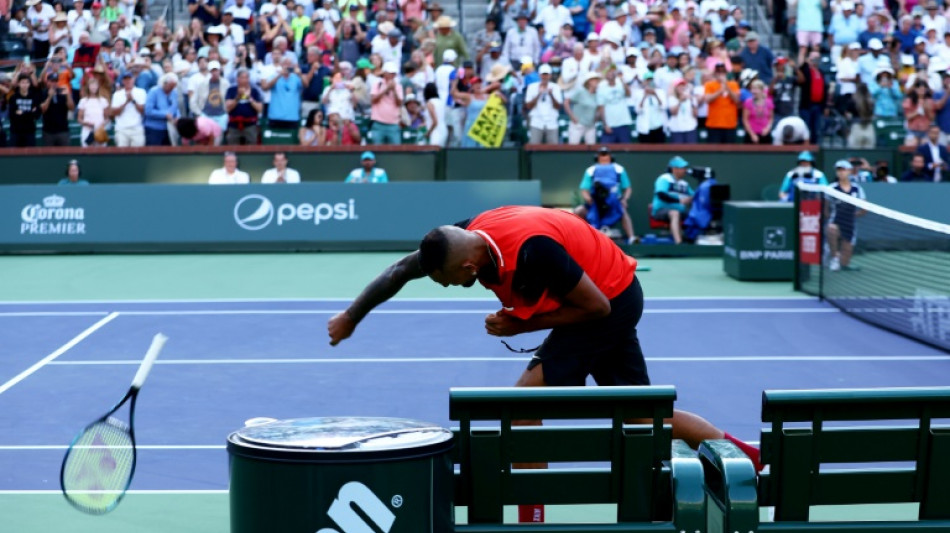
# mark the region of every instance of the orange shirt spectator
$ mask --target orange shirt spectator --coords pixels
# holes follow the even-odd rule
[[[706,122],[706,128],[729,129],[735,129],[738,124],[738,104],[727,94],[723,95],[708,102],[708,114]],[[722,83],[718,80],[711,80],[704,85],[704,91],[707,96],[716,94],[722,90]],[[739,94],[740,90],[738,83],[734,81],[725,82],[730,93]]]

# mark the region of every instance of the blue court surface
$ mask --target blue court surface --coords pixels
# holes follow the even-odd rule
[[[495,338],[484,333],[483,319],[499,305],[491,300],[397,300],[383,305],[365,320],[354,337],[332,349],[327,342],[325,321],[348,303],[341,300],[222,300],[0,304],[1,355],[0,360],[0,427],[0,491],[7,494],[57,490],[61,456],[75,433],[123,396],[154,333],[162,332],[171,337],[139,398],[135,424],[140,457],[132,489],[166,491],[223,491],[228,483],[226,436],[252,417],[282,418],[353,415],[417,418],[448,427],[448,389],[457,386],[506,386],[514,383],[530,356],[510,352]],[[677,386],[679,408],[694,411],[741,438],[758,441],[761,392],[766,389],[945,385],[950,371],[950,355],[862,323],[815,299],[648,299],[639,331],[653,382]],[[507,339],[514,347],[535,347],[543,338],[543,332]]]

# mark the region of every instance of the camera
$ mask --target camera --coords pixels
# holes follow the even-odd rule
[[[688,170],[688,175],[701,182],[702,181],[708,179],[714,179],[716,176],[714,169],[710,167],[693,167]]]
[[[807,170],[809,171],[803,172],[800,171],[796,173],[796,178],[802,179],[806,179],[810,180],[813,178],[814,174],[812,170]]]

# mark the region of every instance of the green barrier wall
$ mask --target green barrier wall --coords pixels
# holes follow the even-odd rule
[[[6,186],[0,196],[0,252],[97,251],[316,250],[388,250],[413,249],[426,232],[439,225],[455,223],[488,209],[509,204],[539,205],[540,195],[539,183],[530,181],[484,182],[473,181],[450,183],[392,183],[385,185],[322,184],[221,186],[177,185]]]
[[[877,183],[869,183],[861,184],[869,201],[897,211],[943,223],[950,224],[950,183],[923,183],[910,182],[897,184]]]
[[[0,160],[0,184],[24,184],[55,183],[64,176],[66,166],[71,159],[79,159],[84,177],[92,183],[150,183],[205,184],[212,170],[222,167],[222,155],[218,153],[163,153],[128,153],[111,155],[107,153],[57,153],[38,155],[4,155]],[[303,181],[342,182],[351,170],[359,167],[360,151],[344,152],[291,152],[287,154],[292,168],[299,171]],[[376,152],[378,166],[385,169],[392,181],[432,181],[437,179],[437,161],[440,154],[436,151]],[[264,171],[271,168],[274,150],[239,154],[239,167],[250,175],[252,182],[259,182]]]
[[[450,181],[465,180],[514,180],[523,178],[521,168],[521,151],[517,149],[495,149],[491,150],[477,149],[446,149],[444,153],[444,173],[445,179]]]

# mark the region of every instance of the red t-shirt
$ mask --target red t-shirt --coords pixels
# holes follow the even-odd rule
[[[627,255],[609,238],[582,219],[571,213],[561,210],[522,206],[509,206],[488,211],[476,217],[468,224],[467,229],[476,232],[487,242],[498,261],[499,283],[493,284],[480,280],[483,286],[493,291],[502,303],[508,313],[520,319],[527,319],[534,315],[550,312],[560,307],[561,303],[552,295],[545,291],[537,301],[529,301],[517,293],[512,288],[520,248],[528,239],[538,236],[549,237],[562,246],[570,257],[574,260],[609,300],[616,297],[633,282],[637,263],[635,259]]]

